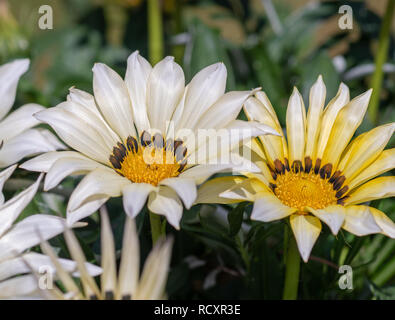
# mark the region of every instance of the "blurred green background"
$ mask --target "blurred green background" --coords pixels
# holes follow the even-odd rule
[[[201,68],[219,61],[224,62],[228,70],[227,90],[244,90],[261,86],[271,100],[283,125],[288,98],[294,85],[298,87],[307,103],[309,88],[321,73],[327,87],[327,101],[334,96],[341,81],[349,85],[352,98],[371,87],[380,30],[388,1],[362,1],[252,0],[248,1],[234,0],[203,1],[163,0],[162,6],[165,54],[174,56],[185,72],[187,81]],[[30,70],[21,80],[14,108],[28,102],[37,102],[49,108],[64,100],[72,85],[92,93],[92,66],[99,61],[108,64],[123,76],[126,69],[126,59],[132,51],[139,50],[143,56],[148,57],[147,2],[142,0],[46,0],[0,0],[0,65],[17,57],[28,57],[32,60]],[[243,212],[251,212],[251,205],[236,207],[230,206],[197,206],[184,214],[181,231],[167,230],[176,237],[170,276],[167,291],[170,299],[277,299],[281,297],[284,278],[283,253],[283,222],[264,224],[243,219]],[[299,299],[395,299],[395,241],[378,235],[359,238],[342,231],[335,239],[325,227],[313,251],[311,260],[302,266]],[[395,19],[391,19],[391,32],[387,60],[384,66],[377,119],[366,119],[356,134],[366,131],[378,124],[395,121]],[[88,227],[78,231],[79,238],[91,262],[100,261],[99,228],[97,216],[92,216]],[[113,227],[118,235],[117,243],[120,248],[124,217],[120,199],[112,199],[109,204]],[[338,265],[349,264],[354,268],[354,290],[339,290]],[[147,253],[151,245],[147,213],[143,212],[138,218],[143,256]],[[38,28],[39,8],[43,3],[53,8],[53,30],[42,30]],[[344,31],[339,28],[339,7],[345,4],[351,6],[353,15],[353,29]],[[24,215],[34,211],[49,212],[54,210],[43,195],[38,195]],[[395,202],[393,198],[372,203],[395,220]],[[59,247],[60,255],[68,256],[61,238],[52,241]],[[67,199],[59,197],[56,211],[64,211]],[[63,188],[73,188],[78,180],[67,178]],[[394,137],[387,148],[395,146]],[[27,177],[28,173],[20,171],[20,176]]]

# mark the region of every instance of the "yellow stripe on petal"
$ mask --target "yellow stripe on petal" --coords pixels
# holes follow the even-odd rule
[[[322,227],[320,220],[314,216],[294,214],[290,218],[290,222],[298,247],[301,256],[306,264],[308,260],[313,247],[321,231]]]
[[[395,176],[383,176],[385,177],[380,177],[372,180],[366,183],[349,193],[349,198],[345,199],[345,204],[348,205],[353,204],[357,204],[374,200],[379,199],[391,197],[395,196]]]
[[[221,177],[212,179],[204,183],[198,190],[198,194],[197,198],[195,202],[196,204],[203,203],[226,204],[235,203],[240,202],[240,200],[221,198],[219,194],[230,189],[239,183],[240,183],[247,179],[242,177],[236,176],[229,176],[225,177]]]
[[[381,228],[377,224],[371,212],[370,211],[368,206],[363,206],[359,205],[359,206],[353,205],[355,206],[349,206],[345,207],[346,211],[346,216],[344,224],[343,229],[358,236],[362,236],[381,232]]]
[[[359,173],[373,162],[381,153],[384,149],[392,135],[395,129],[395,123],[383,125],[373,129],[368,132],[363,134],[356,139],[354,144],[352,143],[343,160],[339,163],[339,168],[348,179],[351,180]]]
[[[344,206],[338,205],[333,205],[327,207],[323,209],[320,209],[306,208],[307,211],[311,213],[317,217],[322,221],[328,225],[334,235],[337,235],[338,231],[339,231],[343,224],[345,219],[345,215],[346,211]]]
[[[385,214],[381,211],[375,208],[369,207],[369,209],[375,220],[375,221],[382,230],[382,233],[387,236],[393,238],[391,239],[395,239],[395,223]]]
[[[306,132],[306,112],[302,98],[300,94],[295,87],[294,90],[289,100],[286,116],[287,133],[288,143],[288,148],[289,160],[290,166],[295,160],[304,161],[305,140]]]
[[[338,91],[336,95],[329,103],[325,109],[323,114],[321,123],[320,134],[318,140],[316,152],[314,159],[318,158],[322,159],[326,147],[328,142],[331,131],[336,119],[339,112],[349,101],[350,96],[348,87],[345,84],[341,83]]]
[[[371,94],[371,89],[365,93],[353,99],[339,112],[334,124],[322,159],[322,163],[331,163],[335,168],[342,153],[351,139],[359,125],[360,125],[366,112]]]
[[[258,99],[251,97],[244,103],[244,110],[247,116],[248,120],[253,121],[258,121],[258,122],[274,128],[277,132],[281,133],[282,129],[273,117]],[[260,136],[259,138],[262,142],[266,157],[270,164],[270,165],[274,166],[274,160],[278,159],[284,163],[283,145],[282,141],[282,137],[278,136],[270,135],[265,136]]]
[[[395,168],[395,148],[391,148],[393,149],[384,150],[376,160],[351,180],[348,185],[351,190],[357,187],[363,183],[386,172]]]
[[[263,192],[257,195],[254,204],[251,216],[251,219],[254,220],[266,222],[282,219],[289,216],[297,211],[297,209],[289,207],[283,204],[273,193],[268,191],[269,192]]]
[[[307,115],[307,125],[306,144],[305,157],[309,156],[311,159],[315,155],[315,151],[317,147],[317,142],[319,134],[322,115],[325,102],[326,92],[326,88],[321,75],[320,75],[317,80],[311,88],[310,93],[310,100],[309,107]]]

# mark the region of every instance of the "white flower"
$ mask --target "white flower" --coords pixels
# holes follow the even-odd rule
[[[0,298],[8,298],[29,295],[33,292],[38,289],[38,283],[34,276],[30,274],[31,269],[38,270],[40,266],[48,266],[53,268],[50,258],[41,254],[25,251],[28,249],[39,244],[42,240],[51,238],[63,232],[66,223],[64,219],[56,216],[41,214],[34,214],[16,223],[16,220],[35,195],[40,183],[42,176],[31,186],[7,201],[4,201],[4,196],[2,192],[3,185],[15,169],[16,165],[0,172]],[[69,270],[75,269],[75,262],[63,260],[64,266]]]
[[[17,86],[20,77],[27,71],[29,64],[29,59],[21,59],[0,66],[0,168],[4,168],[17,162],[25,157],[64,148],[63,144],[60,143],[50,131],[42,129],[31,129],[39,123],[31,114],[45,109],[41,106],[36,104],[27,104],[6,116],[12,107],[15,100]]]
[[[149,211],[165,216],[171,225],[178,229],[184,206],[190,209],[196,198],[196,186],[218,171],[229,170],[237,164],[218,161],[225,150],[212,148],[209,142],[217,139],[216,132],[223,128],[227,132],[244,130],[244,136],[230,138],[230,146],[238,145],[241,139],[264,134],[277,134],[274,130],[264,124],[235,120],[241,109],[243,103],[253,91],[225,93],[226,69],[222,63],[214,64],[203,69],[185,86],[184,74],[180,66],[174,62],[172,57],[167,57],[153,67],[135,51],[129,58],[125,80],[107,66],[99,63],[94,66],[93,86],[94,96],[76,89],[71,89],[67,101],[36,114],[37,119],[49,124],[74,151],[52,152],[42,155],[23,164],[23,168],[34,171],[47,172],[44,189],[48,190],[54,187],[68,175],[77,174],[87,174],[72,194],[67,209],[69,225],[91,214],[111,197],[123,196],[124,209],[133,218],[139,213],[148,199]],[[213,129],[207,140],[194,140],[200,129]],[[147,155],[154,157],[152,162],[147,161]],[[243,161],[236,166],[244,166]],[[206,156],[206,146],[209,150]]]
[[[48,243],[44,242],[42,246],[43,251],[50,257],[52,262],[56,267],[56,271],[62,286],[42,291],[43,296],[49,299],[67,299],[82,300],[89,299],[94,300],[99,299],[114,300],[157,300],[166,298],[165,287],[167,281],[171,256],[172,239],[160,239],[156,244],[146,260],[140,277],[140,258],[139,241],[134,219],[127,217],[125,222],[119,272],[117,272],[115,242],[107,212],[103,207],[101,213],[101,266],[103,271],[101,275],[100,286],[97,285],[89,269],[83,252],[76,238],[71,230],[65,229],[65,238],[71,255],[76,263],[81,282],[81,287],[76,283],[70,275],[70,271],[61,264],[54,251]]]

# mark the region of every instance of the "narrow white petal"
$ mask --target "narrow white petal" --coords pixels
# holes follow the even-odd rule
[[[0,67],[0,120],[8,113],[12,106],[15,100],[17,86],[20,78],[22,74],[26,72],[28,68],[30,63],[28,59],[19,59],[1,66]]]
[[[122,191],[123,195],[123,205],[126,212],[131,218],[133,218],[138,215],[144,206],[150,193],[154,192],[158,189],[151,184],[141,183],[132,183],[124,187]]]
[[[16,169],[17,165],[13,165],[4,170],[0,172],[0,208],[4,201],[4,196],[2,192],[3,187],[6,180],[11,176],[15,169]]]
[[[94,94],[98,105],[104,117],[112,129],[124,140],[130,135],[132,136],[136,136],[136,131],[135,133],[133,118],[129,95],[125,83],[119,75],[113,70],[104,64],[96,63],[93,68],[94,77],[93,78],[93,84]]]
[[[320,233],[322,228],[320,220],[318,218],[308,215],[303,215],[295,214],[290,217],[290,222],[298,247],[301,256],[306,264],[308,260],[313,247]]]
[[[165,179],[160,182],[161,185],[165,185],[171,188],[176,192],[183,202],[186,209],[190,209],[196,199],[197,195],[197,190],[195,180],[193,179],[183,178],[177,177],[175,178],[169,178]]]
[[[0,282],[0,299],[15,299],[20,297],[24,297],[28,296],[38,289],[38,283],[37,278],[33,275],[25,275],[13,278]]]
[[[148,203],[148,207],[151,212],[161,215],[164,215],[167,219],[167,220],[175,229],[179,230],[180,226],[180,221],[182,217],[183,209],[182,204],[175,191],[168,187],[164,186],[160,188],[159,192],[150,194]]]
[[[346,213],[345,207],[344,207],[340,205],[333,205],[327,207],[323,209],[319,209],[307,208],[307,210],[328,225],[334,235],[337,235],[338,232],[342,226],[344,222]]]
[[[252,220],[256,220],[266,222],[282,219],[289,216],[297,211],[297,209],[288,207],[281,202],[274,194],[268,192],[266,193],[262,193],[257,195],[255,200],[251,217]]]
[[[345,222],[342,228],[358,236],[362,236],[376,233],[380,233],[382,231],[376,222],[371,212],[367,206],[345,206],[346,212]]]
[[[151,72],[152,68],[148,61],[140,55],[138,51],[134,51],[129,57],[127,61],[127,68],[125,77],[125,81],[130,97],[134,119],[138,132],[140,133],[150,128],[147,112],[147,89],[148,79]]]
[[[375,221],[382,230],[382,233],[392,238],[393,239],[395,239],[395,223],[385,214],[379,210],[375,208],[370,207],[369,209],[375,220]]]

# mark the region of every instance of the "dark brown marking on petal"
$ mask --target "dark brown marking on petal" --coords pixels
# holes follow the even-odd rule
[[[275,169],[278,174],[282,174],[285,173],[285,167],[282,162],[278,159],[277,158],[274,162]]]
[[[345,203],[345,201],[348,197],[349,199],[349,196],[345,196],[337,200],[337,204],[342,205],[346,204]]]
[[[138,151],[138,144],[137,140],[133,137],[129,136],[127,139],[127,144],[128,150],[134,153],[137,153]]]
[[[275,188],[276,190],[277,185],[272,183],[269,183],[269,185],[272,191],[275,192]]]
[[[140,140],[141,145],[145,147],[149,145],[150,143],[151,145],[151,136],[147,131],[143,131],[143,134],[142,132]]]
[[[321,159],[317,159],[315,165],[314,170],[315,174],[318,174],[321,166]]]
[[[126,294],[122,296],[122,300],[131,300],[131,295],[130,294]]]
[[[325,179],[330,177],[332,170],[332,164],[328,163],[329,164],[325,164],[320,170],[320,175],[322,179]]]
[[[289,173],[290,169],[289,162],[287,158],[284,158],[284,163],[285,161],[284,166],[285,164],[285,168]]]
[[[93,295],[90,295],[89,299],[92,300],[98,300],[98,298],[96,294],[91,294]]]
[[[299,160],[295,160],[292,165],[292,170],[296,173],[302,172],[304,169],[303,170],[303,165],[301,161]]]
[[[178,167],[178,172],[180,172],[181,173],[184,169],[187,163],[186,159],[183,159],[185,160],[181,163],[179,169]]]
[[[337,170],[332,176],[329,180],[330,183],[332,183],[340,176],[341,172],[340,170]]]
[[[155,147],[159,149],[162,149],[164,146],[164,140],[161,134],[157,133],[156,133],[153,138],[153,142]]]
[[[183,141],[179,140],[175,140],[177,141],[174,141],[174,153],[176,153],[178,148],[183,144]]]
[[[122,149],[115,147],[113,149],[113,154],[117,160],[121,163],[122,163],[124,158],[126,155],[126,154]]]
[[[275,171],[269,166],[268,167],[271,173],[273,179],[276,180],[277,179],[277,175]]]
[[[105,294],[105,300],[114,300],[114,292],[112,291],[106,291]]]
[[[341,176],[336,179],[335,180],[333,184],[333,190],[339,190],[342,186],[346,179],[347,178],[343,175]]]
[[[121,165],[120,163],[114,155],[111,155],[109,158],[109,160],[114,168],[117,169],[121,169]]]
[[[337,192],[335,196],[338,198],[340,198],[347,192],[349,188],[348,186],[345,186]]]
[[[122,156],[123,159],[125,157],[127,153],[127,149],[126,149],[125,145],[119,142],[117,144]]]
[[[311,171],[312,165],[312,159],[308,156],[309,157],[305,157],[305,172],[308,173]]]
[[[185,146],[181,145],[180,146],[179,145],[175,151],[176,162],[178,162],[182,160],[185,156],[187,152],[187,148]]]

